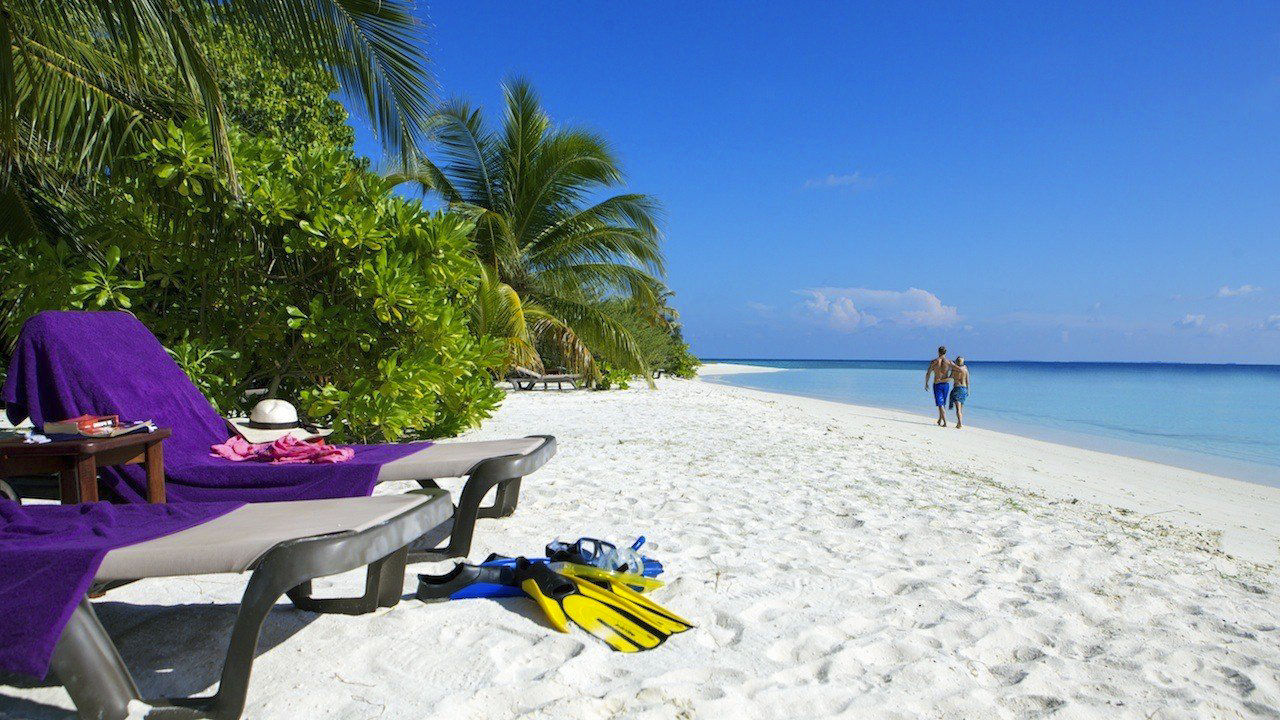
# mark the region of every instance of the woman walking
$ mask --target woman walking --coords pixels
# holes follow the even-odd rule
[[[963,405],[968,399],[970,379],[969,370],[965,363],[963,356],[957,356],[951,368],[949,377],[953,385],[949,399],[949,407],[955,411],[956,417],[956,428],[962,428]]]

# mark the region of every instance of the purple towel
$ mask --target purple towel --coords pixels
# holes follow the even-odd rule
[[[14,423],[28,416],[36,426],[85,414],[115,414],[126,420],[154,420],[158,426],[172,428],[173,434],[163,445],[168,501],[173,502],[203,502],[227,500],[261,502],[363,496],[371,493],[381,465],[432,445],[428,442],[354,446],[355,458],[344,463],[281,465],[233,462],[210,456],[210,446],[225,442],[230,432],[228,425],[144,325],[133,316],[123,312],[66,312],[46,311],[29,318],[21,331],[3,390],[7,414]],[[102,481],[128,502],[145,502],[145,471],[139,464],[101,469]]]
[[[242,504],[230,502],[171,505],[114,505],[107,503],[25,506],[0,498],[0,670],[43,678],[47,673],[55,645],[76,606],[87,591],[105,555],[112,549],[165,536],[200,524],[231,511]]]

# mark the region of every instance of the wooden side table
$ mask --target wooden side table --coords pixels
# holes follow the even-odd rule
[[[112,438],[88,438],[58,441],[40,444],[9,443],[0,445],[0,478],[57,473],[60,498],[63,504],[98,501],[97,468],[102,467],[129,464],[145,465],[147,477],[147,501],[153,503],[165,503],[165,487],[162,442],[172,434],[169,428],[159,428],[153,432],[139,432]]]

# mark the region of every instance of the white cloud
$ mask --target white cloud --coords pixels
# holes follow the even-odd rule
[[[882,290],[859,288],[820,287],[796,291],[807,298],[803,305],[810,313],[835,329],[845,332],[850,332],[882,323],[910,327],[946,327],[956,325],[961,319],[956,307],[943,305],[938,297],[924,290],[913,288],[903,291]]]
[[[803,189],[818,189],[837,188],[860,189],[870,187],[873,180],[859,172],[844,174],[829,174],[825,176],[808,180],[803,184]]]
[[[1268,317],[1262,324],[1262,330],[1280,331],[1280,314],[1276,314]]]
[[[1217,291],[1216,296],[1220,298],[1229,298],[1238,297],[1258,292],[1260,292],[1263,288],[1249,284],[1245,284],[1234,288],[1224,285]]]
[[[1180,329],[1193,329],[1202,327],[1205,320],[1205,315],[1201,314],[1187,314],[1184,318],[1174,321],[1173,327]]]

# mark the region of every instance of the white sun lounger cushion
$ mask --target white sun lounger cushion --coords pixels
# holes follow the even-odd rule
[[[528,454],[546,441],[543,437],[498,440],[439,443],[381,466],[378,478],[378,482],[434,479],[466,476],[478,464],[486,459],[503,456]]]
[[[99,569],[94,581],[128,580],[155,577],[244,572],[252,568],[264,553],[283,541],[354,530],[362,530],[381,524],[433,499],[426,496],[412,494],[288,502],[252,503],[198,526],[163,537],[110,551]],[[448,501],[433,503],[439,517],[425,519],[433,525],[446,521],[454,509]]]

